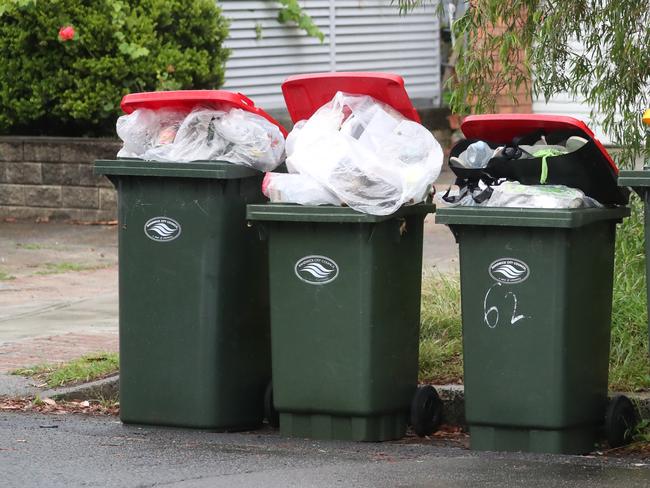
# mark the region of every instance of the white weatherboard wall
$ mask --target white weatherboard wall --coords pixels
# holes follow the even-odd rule
[[[277,22],[279,5],[272,1],[223,0],[219,2],[225,16],[231,20],[230,35],[226,44],[233,51],[226,67],[225,89],[242,92],[254,100],[260,107],[271,109],[284,107],[280,84],[288,77],[295,74],[335,71],[378,71],[391,72],[404,76],[410,97],[427,99],[437,105],[440,99],[440,70],[439,23],[434,6],[420,8],[405,16],[400,16],[398,8],[387,0],[306,0],[299,2],[325,35],[325,41],[321,44],[319,40],[309,37],[301,30],[290,25],[282,25]]]
[[[604,144],[611,144],[611,139],[602,129],[598,122],[591,119],[591,107],[585,103],[573,98],[568,94],[564,93],[552,97],[547,104],[543,98],[538,98],[533,101],[533,112],[541,114],[550,114],[570,116],[583,121],[594,133],[596,137]]]
[[[591,115],[592,107],[580,100],[573,98],[567,93],[560,93],[553,97],[547,102],[543,98],[537,98],[533,100],[533,112],[543,114],[551,114],[571,116],[583,121],[594,133],[596,137],[604,144],[611,144],[611,139],[603,130],[597,120],[592,120]],[[574,40],[570,42],[571,48],[578,53],[582,54],[586,53],[584,47],[580,42]],[[596,113],[596,119],[599,117]]]

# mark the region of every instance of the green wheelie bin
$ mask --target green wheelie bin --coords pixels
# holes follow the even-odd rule
[[[397,213],[387,216],[368,215],[346,207],[316,206],[272,203],[263,205],[249,205],[247,215],[269,247],[273,387],[266,410],[279,412],[280,433],[291,436],[362,441],[382,441],[404,437],[409,419],[418,435],[429,435],[441,420],[441,402],[432,386],[418,388],[418,367],[423,227],[424,218],[436,208],[429,203],[403,207]],[[308,118],[338,91],[366,94],[383,101],[412,106],[403,86],[391,78],[374,77],[374,92],[364,75],[336,73],[292,78],[293,82],[282,86],[293,122]],[[393,88],[387,101],[387,83]]]
[[[251,168],[220,161],[181,163],[122,159],[95,162],[95,173],[107,176],[118,191],[120,392],[120,417],[123,422],[225,430],[241,430],[261,427],[263,419],[265,388],[271,376],[268,295],[267,249],[246,222],[246,204],[264,202],[261,191],[262,173]],[[184,107],[188,110],[197,105],[242,107],[260,113],[247,99],[241,104],[239,94],[217,91],[129,94],[121,104],[128,114],[138,108]]]
[[[624,438],[634,413],[625,397],[608,403],[608,368],[611,320],[615,236],[616,224],[630,214],[627,207],[560,209],[471,207],[438,208],[435,222],[449,225],[459,245],[463,337],[465,410],[472,449],[564,453],[586,453],[593,450],[600,430],[605,423],[609,439]],[[541,129],[550,133],[556,130],[579,129],[591,140],[592,133],[566,119],[541,116],[470,116],[461,127],[468,139],[504,144],[515,135]],[[616,193],[614,165],[604,156],[602,162],[612,174],[600,182]],[[549,175],[554,166],[549,162]]]
[[[621,171],[619,175],[618,182],[619,186],[633,188],[644,203],[644,219],[645,237],[646,259],[646,283],[650,283],[650,259],[648,259],[650,253],[650,161],[646,161],[643,170],[633,170]],[[646,126],[647,142],[647,147],[650,148],[650,109],[645,111],[642,120]],[[650,287],[646,286],[647,296],[647,301],[650,305]],[[650,325],[649,323],[648,332],[650,337]]]
[[[421,204],[406,208],[387,218],[360,213],[348,208],[267,204],[248,206],[248,217],[262,233],[269,247],[273,380],[273,406],[279,413],[280,433],[290,436],[365,441],[379,441],[401,438],[405,434],[411,409],[440,408],[439,401],[431,389],[417,391],[423,221],[426,215],[434,210],[433,205]],[[422,427],[427,435],[435,426],[434,414],[416,413],[415,423],[430,422]]]

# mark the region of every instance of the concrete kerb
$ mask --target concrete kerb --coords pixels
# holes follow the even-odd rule
[[[40,393],[41,398],[51,398],[57,400],[72,401],[95,400],[104,400],[119,401],[119,375],[116,374],[111,376],[83,384],[49,390],[46,390]]]
[[[119,397],[119,375],[114,375],[109,377],[83,384],[74,386],[44,391],[40,393],[41,398],[49,397],[58,400],[72,401],[87,400],[110,400],[117,401]],[[443,423],[450,425],[466,426],[465,411],[464,389],[463,385],[453,385],[434,385],[444,405]],[[636,404],[641,418],[650,419],[650,392],[636,393],[626,393],[610,392],[610,398],[620,394],[625,394]]]
[[[32,383],[30,379],[18,375],[4,374],[0,374],[0,399],[5,398],[9,399],[38,397],[43,398],[51,398],[57,400],[72,401],[95,400],[108,400],[117,401],[119,398],[119,375],[115,374],[98,380],[72,386],[52,389],[42,389]]]

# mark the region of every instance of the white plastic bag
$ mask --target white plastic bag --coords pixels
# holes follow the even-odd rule
[[[297,174],[267,173],[262,184],[262,192],[274,203],[295,203],[303,205],[342,205],[340,199],[317,181],[306,175]]]
[[[263,171],[271,171],[282,163],[284,155],[285,138],[279,128],[261,116],[240,109],[218,110],[207,108],[197,108],[189,113],[165,110],[152,111],[147,109],[138,109],[131,114],[119,118],[117,125],[118,134],[125,143],[118,156],[139,158],[154,161],[171,161],[182,162],[220,160],[254,168]]]
[[[152,148],[142,155],[142,159],[154,161],[176,161],[180,162],[197,161],[207,161],[219,158],[227,151],[227,142],[216,133],[215,127],[219,120],[226,116],[226,112],[207,109],[197,109],[186,115],[176,134],[172,144]]]
[[[404,205],[416,203],[425,200],[433,183],[440,174],[443,157],[442,149],[431,133],[418,123],[408,120],[391,107],[368,96],[345,94],[339,91],[332,101],[322,107],[307,121],[299,123],[289,137],[287,143],[287,168],[292,172],[310,176],[328,189],[347,205],[361,212],[378,215],[390,215]]]
[[[127,158],[141,158],[149,150],[173,143],[178,129],[186,115],[183,111],[164,109],[156,111],[145,109],[138,109],[132,113],[118,118],[116,126],[117,135],[123,140],[123,146],[116,156]]]
[[[554,209],[592,207],[603,206],[594,200],[588,197],[580,190],[561,185],[524,185],[518,182],[507,181],[497,186],[494,186],[492,195],[484,205],[488,207],[546,208]]]
[[[231,109],[218,123],[216,128],[217,132],[228,144],[227,151],[221,156],[223,160],[245,165],[263,171],[272,171],[283,162],[285,153],[285,138],[278,126],[270,122],[263,117],[240,109]]]

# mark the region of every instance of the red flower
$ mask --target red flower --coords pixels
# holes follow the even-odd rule
[[[67,41],[75,39],[74,38],[76,33],[74,27],[72,26],[64,26],[62,27],[61,27],[58,33],[58,39],[63,42]]]

